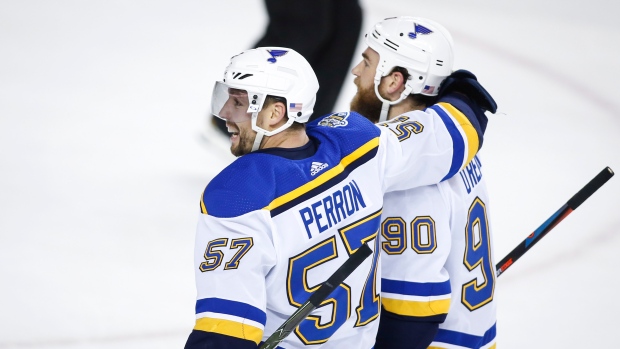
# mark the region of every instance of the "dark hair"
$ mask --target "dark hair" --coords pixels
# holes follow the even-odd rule
[[[285,98],[283,97],[274,96],[270,95],[267,95],[265,99],[264,106],[268,106],[274,103],[279,102],[283,103],[286,107],[287,103],[287,102]]]

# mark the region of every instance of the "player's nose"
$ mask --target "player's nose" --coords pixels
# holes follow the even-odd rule
[[[219,117],[228,121],[229,120],[231,119],[231,108],[227,105],[225,105],[221,110],[219,114]]]
[[[351,73],[355,76],[359,77],[360,76],[359,69],[359,68],[362,63],[361,61],[360,63],[359,63],[354,67],[353,68],[351,71]]]

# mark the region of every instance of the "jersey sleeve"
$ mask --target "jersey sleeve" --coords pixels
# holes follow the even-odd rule
[[[384,188],[386,192],[406,189],[438,183],[453,176],[468,163],[478,151],[482,140],[482,132],[476,121],[476,115],[468,108],[463,107],[464,111],[459,110],[451,103],[442,101],[422,111],[411,111],[384,123],[376,125],[381,129],[380,142],[383,146],[385,171],[384,182]]]
[[[226,336],[230,339],[236,339],[253,342],[257,345],[261,341],[266,320],[266,289],[265,282],[266,276],[275,263],[275,253],[270,234],[271,222],[269,214],[263,210],[256,210],[237,217],[222,218],[206,214],[200,214],[195,243],[194,264],[197,290],[196,321],[194,329],[193,340],[198,341],[197,347],[204,348],[200,342],[202,337],[206,341],[215,336],[200,336],[198,331]]]

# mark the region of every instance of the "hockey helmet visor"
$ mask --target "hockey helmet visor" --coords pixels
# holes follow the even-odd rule
[[[252,114],[259,112],[264,101],[264,95],[259,93],[249,92],[247,90],[230,87],[225,82],[217,81],[214,86],[211,103],[211,113],[221,119],[232,122],[237,123],[245,122],[251,120]]]

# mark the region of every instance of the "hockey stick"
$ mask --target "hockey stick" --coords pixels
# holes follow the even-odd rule
[[[595,177],[570,199],[556,212],[522,242],[500,261],[496,266],[496,272],[498,277],[503,273],[515,262],[550,231],[573,211],[575,210],[595,192],[605,184],[614,174],[611,168],[606,167]]]
[[[271,349],[276,348],[279,343],[285,338],[315,309],[362,263],[365,259],[373,253],[373,252],[365,242],[361,247],[350,256],[337,271],[326,280],[310,297],[307,301],[303,304],[264,342],[259,349]]]

